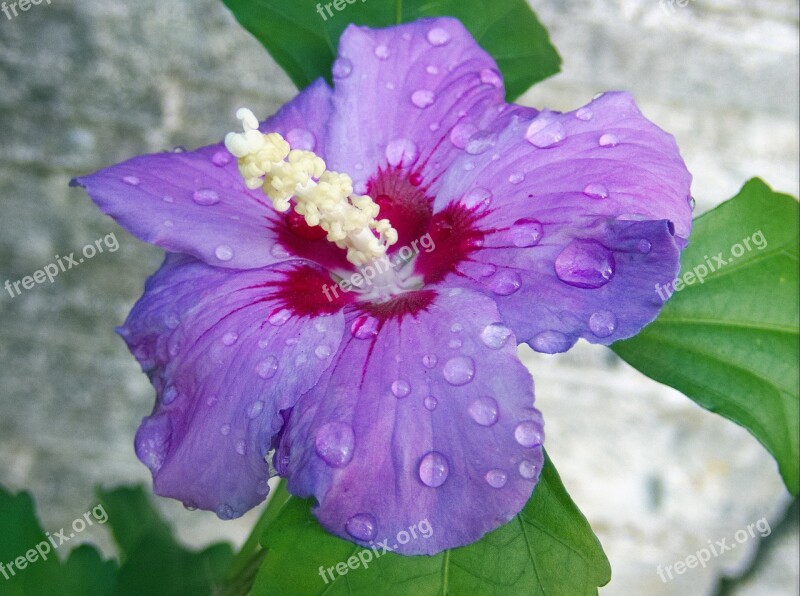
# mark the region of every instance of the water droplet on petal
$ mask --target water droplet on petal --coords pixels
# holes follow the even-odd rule
[[[223,504],[218,508],[216,512],[218,517],[223,520],[227,520],[234,519],[235,515],[233,509],[229,505]]]
[[[612,312],[605,310],[593,313],[589,320],[589,328],[594,335],[600,338],[604,338],[613,334],[616,329],[617,323],[616,317]]]
[[[291,316],[291,312],[289,309],[281,308],[275,308],[270,314],[268,318],[269,323],[274,326],[282,326],[289,320]]]
[[[694,211],[696,207],[696,201],[694,197],[690,196],[689,195],[688,201],[689,199],[689,204],[692,211]]]
[[[547,148],[554,147],[566,137],[566,131],[559,120],[536,118],[530,125],[526,132],[526,139],[533,145],[540,148]]]
[[[473,155],[479,155],[484,153],[494,146],[497,141],[497,135],[490,132],[479,132],[474,134],[467,143],[465,149],[468,154]]]
[[[439,70],[437,66],[434,65],[430,65],[426,67],[426,72],[431,75],[435,75],[439,74]]]
[[[140,184],[140,180],[138,177],[134,176],[126,176],[122,178],[123,182],[131,186],[137,186]]]
[[[494,398],[486,396],[475,399],[468,408],[468,413],[476,423],[482,426],[492,426],[497,422],[499,409],[497,401]]]
[[[389,164],[393,166],[405,165],[406,166],[411,165],[416,162],[419,156],[419,151],[416,145],[413,141],[406,139],[397,139],[390,142],[386,148],[385,154]]]
[[[226,151],[219,151],[214,153],[211,160],[214,165],[219,167],[223,167],[230,163],[232,159],[232,157],[230,153]]]
[[[516,221],[511,227],[510,234],[513,244],[517,247],[523,248],[535,246],[540,242],[543,235],[543,227],[541,223],[534,219],[523,218]]]
[[[262,360],[256,365],[255,370],[256,374],[261,378],[266,380],[274,376],[278,367],[278,361],[276,357],[272,356],[269,356]]]
[[[184,508],[188,511],[196,511],[198,507],[189,502],[184,502],[183,504]]]
[[[443,368],[443,374],[447,382],[455,386],[462,386],[470,382],[473,378],[475,373],[474,362],[471,357],[463,356],[457,356],[447,361]]]
[[[222,341],[225,346],[231,346],[235,344],[238,340],[238,334],[234,332],[228,332],[223,335]]]
[[[498,489],[504,487],[507,481],[507,477],[506,473],[501,470],[497,469],[493,469],[486,473],[485,478],[486,482],[491,486]]]
[[[616,265],[612,252],[596,241],[575,239],[556,257],[554,267],[558,278],[563,282],[578,288],[593,289],[602,287],[611,280],[615,272]]]
[[[331,354],[331,348],[326,345],[320,345],[315,348],[314,352],[317,357],[322,360],[328,358]]]
[[[522,460],[519,465],[518,469],[520,476],[526,479],[532,479],[536,477],[537,473],[537,466],[533,462],[526,460]]]
[[[340,57],[334,61],[332,68],[332,73],[334,78],[341,79],[347,78],[351,74],[353,69],[353,65],[351,61],[346,58]]]
[[[175,401],[178,396],[178,391],[175,387],[170,385],[165,390],[162,396],[162,402],[164,405],[168,405]]]
[[[489,84],[497,88],[501,88],[503,85],[503,81],[501,76],[499,72],[493,69],[483,69],[480,73],[481,81],[486,84]]]
[[[583,190],[583,194],[591,198],[596,199],[605,199],[609,197],[609,192],[606,186],[602,184],[588,184]]]
[[[459,201],[468,209],[473,210],[488,207],[490,204],[493,198],[492,192],[485,188],[479,187],[471,190]]]
[[[220,427],[220,433],[224,436],[226,436],[230,434],[231,430],[231,425],[229,424],[225,424]]]
[[[518,184],[524,181],[525,177],[525,175],[521,173],[517,172],[518,173],[512,173],[509,177],[509,182],[513,184]]]
[[[400,399],[405,397],[409,394],[411,390],[411,386],[407,381],[403,380],[397,380],[392,383],[391,388],[392,393],[396,398]]]
[[[542,444],[543,440],[542,434],[537,425],[531,421],[524,421],[517,426],[514,432],[514,436],[517,443],[524,447],[531,448]]]
[[[448,342],[448,347],[451,349],[458,349],[462,347],[463,343],[460,339],[456,338],[452,339]]]
[[[463,329],[463,325],[457,322],[456,322],[451,325],[451,332],[456,333],[461,332]]]
[[[519,290],[522,284],[521,278],[514,270],[502,269],[487,279],[487,285],[491,291],[500,296],[508,296]]]
[[[643,254],[648,254],[652,249],[652,243],[646,239],[642,239],[637,242],[636,247],[637,251]]]
[[[330,467],[339,468],[346,466],[352,459],[354,452],[355,436],[352,427],[343,422],[336,421],[325,424],[318,429],[315,436],[315,447],[317,455]]]
[[[429,90],[417,90],[412,94],[411,99],[412,103],[417,107],[421,109],[425,109],[434,103],[436,99],[436,96],[434,92]]]
[[[220,198],[217,192],[212,189],[205,188],[195,191],[192,196],[194,202],[199,205],[204,206],[208,206],[213,205],[219,202]]]
[[[248,418],[253,419],[257,418],[262,412],[264,407],[264,402],[259,400],[250,405],[248,409],[247,414]]]
[[[224,262],[229,261],[233,258],[234,254],[233,250],[230,246],[226,245],[219,245],[215,251],[215,255],[217,259]]]
[[[166,195],[162,197],[162,201],[168,203],[174,203],[174,199],[173,197],[169,195]]]
[[[427,368],[432,368],[436,366],[438,359],[435,355],[425,355],[422,359],[423,365]]]
[[[434,28],[429,31],[427,35],[427,39],[429,43],[435,46],[442,46],[447,44],[451,40],[451,36],[445,29],[439,28]]]
[[[599,145],[603,147],[613,147],[617,146],[619,142],[618,138],[614,134],[606,133],[601,136],[599,140]]]
[[[431,411],[435,410],[438,405],[438,400],[433,396],[426,396],[423,401],[424,405],[427,410]]]
[[[594,113],[589,109],[584,107],[579,109],[575,113],[575,117],[580,120],[584,121],[588,121],[592,119]]]
[[[465,149],[470,139],[479,129],[474,125],[470,123],[460,123],[453,127],[450,133],[450,140],[453,144],[455,146],[461,149]]]
[[[345,527],[347,532],[355,539],[363,541],[368,541],[374,539],[376,534],[377,524],[376,520],[372,515],[364,513],[359,513],[350,518],[347,522]]]
[[[481,332],[480,337],[482,342],[488,347],[492,349],[499,349],[503,347],[512,333],[511,329],[500,323],[494,323],[486,326]]]
[[[430,451],[422,459],[419,466],[419,476],[421,481],[427,486],[434,488],[441,486],[447,479],[449,472],[449,463],[446,457],[442,454],[436,451]]]
[[[547,330],[540,333],[533,337],[531,341],[531,345],[534,350],[543,353],[552,354],[565,352],[572,347],[573,343],[567,336],[560,332],[551,330]]]
[[[375,48],[374,52],[375,56],[382,60],[385,60],[389,58],[390,54],[389,48],[385,45],[380,45]]]
[[[292,255],[279,243],[275,243],[272,247],[270,251],[271,256],[277,259],[284,259],[289,257]]]
[[[295,128],[286,133],[286,139],[289,143],[292,149],[296,149],[309,151],[313,151],[316,146],[316,139],[313,133],[306,129],[302,128]]]
[[[378,333],[379,321],[373,317],[362,315],[354,320],[351,326],[351,334],[357,339],[369,339],[375,337]]]
[[[239,455],[245,455],[246,453],[246,446],[245,441],[241,440],[236,443],[235,449],[236,451]]]
[[[259,481],[256,487],[256,493],[261,496],[266,496],[269,492],[269,486],[267,481],[263,480]]]

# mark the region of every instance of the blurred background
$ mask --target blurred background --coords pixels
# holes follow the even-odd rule
[[[112,3],[99,0],[51,0],[9,19],[0,12],[0,280],[17,280],[113,232],[120,245],[13,299],[4,290],[0,296],[0,483],[11,490],[32,490],[46,530],[63,527],[96,503],[94,487],[150,481],[148,470],[135,459],[132,444],[138,421],[152,409],[152,388],[114,331],[141,293],[145,278],[159,266],[162,252],[135,240],[97,210],[83,191],[68,188],[68,179],[141,153],[214,143],[235,126],[234,110],[244,104],[266,117],[297,92],[260,45],[237,24],[219,0],[142,0]],[[567,354],[553,357],[520,350],[536,381],[537,404],[547,419],[547,447],[570,493],[590,521],[612,563],[613,578],[603,595],[786,595],[798,593],[798,517],[770,456],[747,432],[699,408],[687,398],[640,375],[606,349],[582,344]],[[532,4],[563,57],[563,72],[526,93],[521,103],[564,110],[579,107],[599,91],[622,88],[633,92],[645,115],[676,136],[693,176],[698,214],[733,196],[748,178],[759,175],[776,190],[798,195],[798,3],[794,0],[684,0],[685,6],[663,0],[534,0]],[[210,513],[185,511],[179,503],[159,499],[158,505],[185,543],[198,547],[221,539],[241,544],[259,512],[224,523]],[[655,571],[740,530],[766,517],[773,531],[665,583]],[[107,535],[97,525],[81,535],[112,553]]]

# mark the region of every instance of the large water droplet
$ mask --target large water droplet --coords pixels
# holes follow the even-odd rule
[[[603,286],[611,280],[615,272],[615,262],[612,252],[596,241],[575,239],[556,257],[554,266],[556,274],[560,280],[575,287],[590,289],[595,289]]]
[[[432,91],[422,89],[424,90],[418,90],[413,93],[411,97],[412,103],[417,107],[421,109],[425,109],[434,103],[436,99],[436,94]]]
[[[591,198],[596,199],[605,199],[609,197],[609,192],[606,186],[602,184],[588,184],[583,190],[583,194]]]
[[[500,323],[493,323],[485,327],[480,334],[481,341],[488,347],[492,349],[500,349],[505,345],[512,332],[508,327]]]
[[[506,473],[501,470],[497,469],[493,469],[486,473],[485,478],[486,482],[491,486],[498,489],[504,487],[507,481],[507,477]]]
[[[219,167],[223,167],[227,165],[231,162],[232,158],[231,154],[226,151],[218,151],[213,154],[211,160],[214,165]]]
[[[257,418],[262,412],[264,407],[264,402],[259,400],[250,405],[248,409],[247,414],[248,418],[253,419]]]
[[[599,140],[599,145],[603,147],[607,147],[608,148],[617,146],[619,142],[618,138],[615,134],[607,133],[601,136]]]
[[[228,245],[219,245],[215,251],[215,255],[217,259],[224,262],[229,261],[233,258],[234,254],[233,249]]]
[[[368,541],[375,538],[377,527],[377,523],[375,519],[372,515],[365,513],[360,513],[351,517],[347,522],[345,527],[347,532],[355,539],[363,541]]]
[[[474,361],[469,356],[457,356],[447,361],[443,368],[443,375],[447,382],[455,386],[461,386],[471,382],[475,374]]]
[[[451,40],[451,36],[445,29],[439,28],[434,28],[429,31],[427,35],[427,39],[429,43],[435,46],[442,46],[447,44]]]
[[[435,410],[438,405],[438,401],[436,397],[430,395],[425,397],[423,401],[424,405],[427,410],[431,411]]]
[[[382,60],[387,60],[390,56],[390,52],[389,48],[385,45],[380,45],[375,48],[374,52],[375,56]]]
[[[281,308],[275,308],[270,314],[268,318],[269,323],[274,326],[281,326],[285,324],[291,317],[291,312],[289,309]]]
[[[219,195],[214,189],[205,188],[194,191],[192,197],[195,203],[202,206],[210,206],[219,203],[220,199]]]
[[[438,358],[434,355],[425,355],[422,359],[423,365],[427,368],[431,369],[431,368],[435,367],[438,362]]]
[[[347,58],[339,57],[334,61],[332,68],[332,73],[334,78],[341,79],[347,78],[351,74],[353,69],[353,65],[351,61]]]
[[[335,421],[325,424],[318,429],[315,436],[315,447],[317,455],[330,467],[339,468],[346,466],[353,458],[355,439],[353,428],[344,422]]]
[[[354,320],[351,326],[351,334],[357,339],[369,339],[374,337],[378,334],[379,322],[376,318],[366,315],[362,315]]]
[[[392,141],[387,145],[385,153],[388,163],[393,166],[403,165],[407,166],[415,163],[419,156],[419,151],[415,143],[408,139],[397,139]]]
[[[482,426],[492,426],[497,422],[499,409],[497,401],[491,397],[486,396],[475,399],[468,408],[468,413],[476,423]]]
[[[233,346],[238,340],[238,334],[234,332],[228,332],[223,335],[222,339],[222,343],[227,346]]]
[[[257,364],[255,368],[256,374],[261,378],[266,380],[274,376],[278,367],[278,361],[276,357],[272,356],[268,356]]]
[[[138,177],[134,176],[126,176],[122,178],[122,180],[125,184],[132,186],[137,186],[140,184],[140,180]]]
[[[537,473],[537,466],[533,462],[526,460],[522,460],[519,464],[518,469],[520,476],[526,479],[532,479],[536,477]]]
[[[532,122],[526,132],[526,139],[533,145],[540,148],[547,148],[554,147],[566,137],[566,131],[560,121],[546,118],[535,118]]]
[[[482,187],[478,187],[469,191],[460,201],[467,209],[474,210],[488,207],[491,203],[493,196],[491,191]]]
[[[316,139],[313,133],[306,129],[302,128],[294,128],[287,133],[286,138],[292,149],[312,151],[316,148]]]
[[[589,320],[589,326],[592,333],[599,338],[604,338],[613,334],[616,329],[617,322],[616,317],[612,312],[605,310],[593,313]]]
[[[436,451],[430,451],[422,459],[419,466],[419,476],[421,481],[427,486],[434,488],[441,486],[447,479],[449,472],[449,463],[446,457],[442,454]]]
[[[551,330],[547,330],[540,333],[533,337],[531,341],[531,345],[534,350],[544,353],[552,354],[565,352],[574,344],[567,336],[560,332]]]
[[[453,127],[450,133],[450,140],[453,144],[455,146],[461,149],[465,149],[470,139],[479,129],[474,125],[470,123],[460,123]]]
[[[579,109],[575,112],[575,117],[580,120],[587,121],[591,120],[593,116],[593,112],[588,108],[583,107]]]
[[[519,290],[522,284],[521,278],[514,270],[502,269],[487,279],[487,285],[491,291],[500,296],[507,296],[512,294]]]
[[[515,440],[523,447],[531,448],[542,444],[543,440],[543,436],[537,425],[531,421],[525,421],[516,426],[514,433]]]
[[[534,219],[524,218],[516,221],[512,226],[509,233],[513,244],[517,247],[523,248],[535,246],[540,242],[543,235],[543,227],[541,223]]]
[[[411,390],[411,386],[407,381],[403,380],[397,380],[392,383],[391,388],[392,393],[396,398],[400,399],[405,397],[409,394]]]

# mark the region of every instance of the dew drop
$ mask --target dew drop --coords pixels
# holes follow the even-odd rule
[[[309,151],[313,151],[316,146],[316,139],[313,133],[306,129],[302,128],[295,128],[286,133],[286,139],[289,143],[292,149],[296,149]]]
[[[362,315],[354,320],[351,326],[351,334],[357,339],[369,339],[375,337],[378,333],[379,321],[373,317]]]
[[[452,339],[448,342],[448,347],[451,349],[458,349],[462,347],[463,343],[460,339],[456,338]]]
[[[221,200],[217,192],[212,189],[204,188],[193,192],[192,198],[195,203],[202,206],[208,206],[216,204]]]
[[[514,270],[502,269],[487,279],[487,285],[491,291],[500,296],[508,296],[519,290],[522,284],[521,278]]]
[[[244,441],[240,440],[241,441],[237,441],[235,448],[236,452],[240,455],[245,455],[246,453],[246,445]]]
[[[426,67],[426,72],[431,75],[437,75],[439,74],[439,70],[437,66],[433,65],[430,65]]]
[[[484,153],[497,144],[497,135],[490,132],[480,132],[473,135],[467,143],[465,149],[468,154],[473,155],[479,155]]]
[[[612,252],[596,241],[575,239],[556,257],[554,267],[558,278],[565,283],[575,287],[587,289],[594,289],[602,287],[611,280],[615,272],[616,265]]]
[[[353,65],[351,61],[346,58],[340,57],[335,60],[332,67],[332,71],[333,77],[338,79],[342,79],[346,78],[351,75],[353,69]]]
[[[438,405],[438,400],[433,396],[426,396],[423,401],[424,405],[427,410],[431,411],[435,410]]]
[[[198,507],[194,505],[189,502],[184,502],[183,504],[184,508],[188,511],[196,511]]]
[[[613,147],[617,146],[619,142],[618,138],[614,134],[606,133],[601,136],[599,140],[599,145],[603,147]]]
[[[168,203],[174,203],[174,199],[173,197],[169,195],[166,195],[162,197],[162,201]]]
[[[278,367],[278,361],[276,357],[272,356],[269,356],[262,360],[256,365],[255,370],[256,374],[261,378],[266,380],[274,376]]]
[[[264,402],[259,400],[250,405],[248,409],[247,414],[248,418],[253,419],[257,418],[262,412],[264,407]]]
[[[421,481],[427,486],[434,488],[440,487],[447,479],[449,472],[449,464],[447,458],[442,454],[436,451],[431,451],[424,456],[420,462],[419,469],[419,476]]]
[[[636,247],[637,251],[642,254],[647,254],[651,252],[652,248],[652,243],[646,239],[642,239],[637,242]]]
[[[615,315],[611,312],[606,310],[602,310],[592,314],[589,320],[589,327],[591,331],[596,337],[603,338],[607,337],[613,334],[616,329],[617,323]]]
[[[593,117],[593,112],[588,108],[583,107],[579,109],[575,112],[575,117],[580,120],[585,121],[590,121]]]
[[[420,172],[415,172],[409,177],[409,181],[411,185],[417,187],[421,185],[424,180],[423,176]]]
[[[493,198],[493,195],[491,191],[482,187],[478,187],[469,191],[460,201],[467,209],[474,210],[481,208],[485,208],[489,206]]]
[[[453,127],[450,133],[450,140],[454,146],[460,149],[465,149],[470,139],[478,130],[476,126],[470,123],[460,123]]]
[[[602,184],[596,184],[592,183],[587,185],[583,190],[583,194],[593,199],[599,199],[599,200],[608,198],[609,192],[606,186]]]
[[[417,90],[412,94],[411,99],[412,102],[417,108],[424,109],[428,107],[434,103],[436,99],[436,96],[434,92],[429,90]]]
[[[403,165],[407,166],[415,163],[419,156],[419,151],[416,145],[413,141],[406,139],[397,139],[390,142],[386,147],[385,154],[389,164],[393,166]]]
[[[227,346],[233,346],[238,340],[238,334],[234,332],[228,332],[223,335],[222,339],[222,343]]]
[[[475,373],[474,362],[469,356],[457,356],[447,361],[443,368],[443,374],[446,381],[452,385],[457,386],[463,386],[470,382],[473,378]]]
[[[566,138],[566,131],[559,120],[537,118],[530,124],[525,136],[529,143],[539,148],[547,148],[554,147]]]
[[[314,352],[317,357],[322,360],[328,358],[331,354],[331,348],[326,345],[320,345],[315,348]]]
[[[526,460],[522,460],[519,464],[518,469],[520,476],[524,478],[529,480],[535,478],[537,473],[537,466],[533,462]]]
[[[422,359],[423,364],[425,367],[430,369],[435,367],[438,362],[438,358],[434,355],[425,355]]]
[[[507,477],[506,473],[501,470],[497,469],[493,469],[486,473],[485,478],[486,482],[492,487],[498,489],[504,487],[507,481]]]
[[[534,219],[525,218],[515,221],[511,228],[510,235],[514,246],[521,248],[525,248],[535,246],[540,242],[543,235],[543,227],[541,223]]]
[[[517,426],[514,432],[514,436],[517,443],[526,448],[531,448],[542,444],[543,440],[542,434],[537,425],[531,421],[524,421]]]
[[[516,173],[512,173],[509,177],[509,182],[513,184],[518,184],[524,181],[525,177],[525,175],[521,173],[517,172]]]
[[[494,398],[486,396],[475,399],[468,408],[468,412],[472,419],[479,425],[488,427],[494,425],[498,419],[498,403]]]
[[[178,390],[173,386],[168,386],[165,390],[162,396],[162,402],[164,405],[168,405],[175,401],[178,396]]]
[[[382,60],[385,60],[389,58],[390,54],[389,48],[385,45],[380,45],[375,48],[374,53],[376,57]]]
[[[480,73],[481,81],[486,84],[489,84],[497,88],[501,88],[503,85],[503,81],[501,76],[499,72],[493,69],[483,69]]]
[[[552,330],[548,330],[539,333],[531,339],[531,345],[534,350],[543,353],[552,354],[565,352],[572,347],[573,343],[567,336],[560,332]]]
[[[291,316],[291,312],[289,309],[281,308],[275,308],[270,314],[268,318],[269,323],[274,326],[282,326],[288,321]]]
[[[352,427],[343,422],[336,421],[320,426],[315,435],[315,447],[317,455],[330,467],[339,468],[346,466],[352,459],[354,451],[355,437]]]
[[[358,540],[367,541],[374,539],[376,534],[377,523],[375,519],[372,515],[365,513],[360,513],[351,517],[346,523],[345,528],[349,535]]]
[[[230,246],[226,245],[219,245],[215,251],[215,255],[217,259],[224,262],[229,261],[233,258],[234,254],[233,250]]]
[[[220,427],[220,433],[224,436],[226,436],[230,434],[231,430],[231,425],[229,424],[225,424]]]
[[[499,349],[503,347],[512,333],[511,329],[500,323],[493,323],[487,326],[480,332],[480,338],[484,345],[492,349]]]
[[[266,496],[269,492],[269,486],[267,481],[263,480],[259,481],[256,487],[256,493],[261,496]]]
[[[451,39],[450,34],[445,30],[441,28],[434,28],[429,31],[427,35],[427,39],[431,45],[438,46],[442,46],[447,44]]]
[[[227,165],[231,162],[232,158],[230,153],[226,151],[218,151],[213,154],[211,160],[214,165],[219,167],[223,167]]]
[[[292,255],[279,243],[275,243],[271,248],[270,252],[271,256],[277,259],[282,259],[290,257]]]
[[[234,518],[235,514],[233,510],[229,505],[223,504],[218,508],[216,512],[218,517],[223,520],[229,520]]]
[[[140,184],[140,180],[138,177],[134,176],[126,176],[122,178],[122,180],[125,184],[132,186],[137,186]]]
[[[403,380],[397,380],[392,383],[391,387],[391,391],[394,396],[399,399],[406,397],[410,393],[411,389],[410,385],[407,381]]]

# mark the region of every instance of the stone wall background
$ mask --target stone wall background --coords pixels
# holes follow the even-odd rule
[[[139,420],[152,406],[151,388],[113,330],[139,296],[145,278],[160,264],[160,251],[138,242],[97,211],[82,191],[67,188],[69,178],[144,152],[206,144],[231,129],[235,107],[248,105],[267,115],[297,92],[286,77],[217,0],[142,0],[114,4],[97,0],[51,0],[8,21],[0,12],[0,280],[19,278],[114,231],[121,250],[101,255],[49,283],[13,299],[0,295],[0,483],[15,490],[28,489],[35,495],[46,528],[61,528],[94,504],[93,486],[150,481],[148,472],[135,458],[131,442]],[[565,355],[549,357],[521,351],[537,382],[537,400],[546,417],[549,450],[571,494],[592,523],[610,558],[615,575],[603,594],[690,594],[785,595],[798,593],[798,521],[771,459],[748,433],[704,411],[676,392],[647,380],[604,349],[583,345]],[[563,73],[528,92],[523,103],[571,110],[604,89],[632,90],[645,114],[676,136],[695,179],[693,190],[701,212],[734,195],[746,179],[757,174],[778,190],[798,195],[798,4],[791,0],[691,0],[684,8],[653,0],[535,0],[533,4],[564,58]],[[213,514],[185,512],[179,504],[163,500],[158,504],[187,543],[197,546],[221,539],[242,542],[257,513],[234,522],[219,522]],[[755,540],[666,584],[654,572],[746,526],[766,516],[775,532],[763,543]],[[83,535],[111,552],[107,536],[95,529]],[[737,576],[753,567],[745,579],[719,587],[719,575]]]

